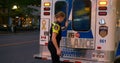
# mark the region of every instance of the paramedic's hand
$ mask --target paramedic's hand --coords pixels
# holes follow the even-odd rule
[[[57,55],[60,56],[61,54],[61,49],[59,47],[57,50]]]
[[[66,27],[68,27],[68,21],[66,21],[65,24]]]

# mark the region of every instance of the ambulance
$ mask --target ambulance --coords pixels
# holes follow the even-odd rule
[[[60,46],[62,51],[62,53],[60,59],[63,62],[82,63],[114,63],[115,58],[120,54],[117,52],[119,40],[118,35],[118,27],[116,27],[117,21],[117,10],[116,4],[117,6],[117,0],[41,0],[41,12],[40,30],[40,35],[39,39],[40,46],[40,50],[39,54],[34,55],[34,57],[46,60],[51,60],[51,56],[49,51],[47,47],[49,39],[50,39],[49,36],[50,36],[49,32],[51,25],[55,20],[55,14],[60,11],[63,11],[66,15],[66,17],[62,25],[64,27],[66,22],[68,22],[68,25],[66,29],[62,30],[62,38]]]

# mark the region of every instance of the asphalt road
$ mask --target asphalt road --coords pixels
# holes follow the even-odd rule
[[[39,32],[37,31],[35,32],[29,32],[15,33],[0,34],[0,63],[51,63],[51,61],[43,60],[34,59],[33,56],[33,55],[38,53],[39,51]]]

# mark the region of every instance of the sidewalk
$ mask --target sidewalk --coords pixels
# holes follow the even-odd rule
[[[35,30],[33,31],[18,31],[14,32],[4,31],[0,31],[0,35],[3,34],[13,34],[26,33],[37,32],[38,34],[39,30]]]

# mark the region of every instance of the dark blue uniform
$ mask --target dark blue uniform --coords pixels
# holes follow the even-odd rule
[[[60,58],[57,54],[57,52],[55,46],[53,45],[52,38],[52,33],[56,33],[57,34],[56,38],[58,46],[60,47],[61,33],[61,24],[59,22],[56,22],[52,23],[52,25],[50,31],[50,40],[48,44],[48,48],[51,54],[52,59],[52,63],[60,63]]]

